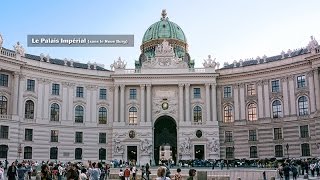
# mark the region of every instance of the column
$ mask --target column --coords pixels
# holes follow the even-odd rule
[[[245,92],[244,85],[245,87],[244,83],[242,83],[238,86],[240,86],[240,119],[242,120],[246,119],[246,111],[245,96]]]
[[[206,83],[205,85],[206,101],[206,117],[207,115],[206,121],[209,122],[211,121],[211,114],[210,101],[211,97],[210,99],[210,84]]]
[[[19,96],[18,101],[18,113],[21,118],[24,118],[24,113],[23,111],[25,103],[24,102],[23,95],[26,88],[26,80],[25,75],[20,74],[20,78],[19,93],[18,98]]]
[[[310,94],[309,101],[310,99],[310,105],[311,113],[315,112],[316,110],[316,104],[315,91],[314,87],[315,89],[314,82],[313,78],[314,76],[312,71],[310,72],[308,72],[307,77],[308,77],[308,81]]]
[[[284,116],[289,116],[289,103],[288,88],[288,84],[287,77],[282,77],[284,78],[281,78],[282,85],[283,97],[283,106]]]
[[[73,114],[74,116],[74,105],[73,101],[75,92],[74,86],[75,88],[75,84],[69,83],[68,84],[68,121],[74,121]]]
[[[257,83],[257,87],[258,101],[258,118],[264,118],[263,102],[263,86],[262,88],[263,83],[262,81],[258,81]]]
[[[152,122],[151,111],[151,105],[152,107],[151,100],[151,84],[148,84],[146,85],[147,89],[146,87],[147,91],[147,103],[146,101],[147,105],[147,120],[145,121],[149,122]]]
[[[91,90],[91,99],[92,97],[91,102],[91,122],[97,122],[98,120],[97,121],[97,116],[98,112],[97,105],[98,89],[99,90],[97,86],[93,86]],[[107,122],[109,119],[109,114],[110,110],[108,108],[107,114],[108,112],[107,116],[108,114],[107,118]]]
[[[269,80],[265,80],[263,81],[264,89],[264,97],[265,113],[265,117],[268,118],[270,117],[270,106],[269,91]]]
[[[319,78],[319,72],[318,68],[313,71],[314,75],[314,79],[315,93],[316,103],[317,111],[320,111],[320,93]]]
[[[185,120],[188,122],[190,122],[190,91],[189,93],[190,88],[190,84],[185,84],[185,107],[186,105],[185,114],[186,112],[185,116]]]
[[[124,116],[125,118],[124,114],[125,110],[124,112],[125,108],[125,93],[124,95],[125,91],[125,85],[121,84],[123,85],[120,85],[120,122],[125,122]]]
[[[184,84],[180,84],[178,85],[179,87],[179,122],[183,122],[184,120],[184,112],[183,107],[184,109],[183,103],[184,105],[183,100],[183,90]]]
[[[44,93],[43,98],[44,96],[43,103],[43,119],[49,120],[49,102],[50,82],[49,80],[45,80],[44,85]]]
[[[217,122],[217,107],[218,109],[217,104],[217,96],[216,83],[212,83],[214,84],[211,84],[211,91],[212,105],[211,109],[212,107],[212,117],[211,121],[215,122],[216,120]]]
[[[61,109],[62,115],[62,119],[63,121],[67,120],[67,112],[69,111],[68,108],[68,83],[62,83],[62,105]]]
[[[222,108],[221,109],[222,102],[222,98],[221,100],[222,96],[222,87],[217,85],[216,87],[217,89],[217,104],[216,102],[217,112],[218,112],[217,115],[217,119],[218,121],[222,121],[222,110],[221,112]]]
[[[239,86],[240,85],[236,84],[233,86],[233,90],[234,104],[234,120],[240,120],[239,101]]]
[[[38,89],[38,93],[37,108],[37,119],[41,119],[44,118],[43,113],[44,110],[43,109],[44,104],[43,103],[43,96],[44,86],[43,82],[44,83],[43,79],[39,78],[37,80]]]
[[[20,77],[18,72],[14,72],[13,75],[13,84],[12,89],[13,93],[12,100],[13,107],[12,114],[14,115],[18,115],[18,105],[19,89],[19,77]]]
[[[141,118],[140,122],[145,123],[145,85],[143,84],[144,85],[140,85],[141,95],[140,102],[141,100],[140,110],[140,114],[141,112],[140,116],[140,120]]]
[[[85,91],[84,89],[85,93],[86,104],[85,111],[85,118],[84,122],[86,123],[87,122],[92,122],[91,115],[91,92],[92,86],[85,86]]]
[[[114,122],[119,122],[119,85],[114,85]]]
[[[289,91],[290,107],[290,115],[296,115],[296,107],[295,94],[294,89],[295,91],[294,80],[294,76],[290,76],[289,79]]]

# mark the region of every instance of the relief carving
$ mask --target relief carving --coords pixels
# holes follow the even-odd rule
[[[186,137],[182,142],[180,145],[180,150],[181,154],[187,155],[191,154],[191,144],[190,137]]]

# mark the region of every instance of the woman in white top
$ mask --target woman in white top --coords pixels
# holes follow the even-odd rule
[[[84,167],[81,171],[81,173],[79,177],[80,180],[87,180],[88,179],[86,174],[86,170]]]

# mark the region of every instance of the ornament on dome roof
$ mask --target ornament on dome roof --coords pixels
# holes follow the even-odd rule
[[[23,47],[22,48],[22,44],[21,46],[19,40],[15,46],[14,44],[14,49],[16,53],[22,55],[20,56],[25,56],[25,51]]]
[[[125,69],[127,64],[123,59],[122,61],[120,56],[117,61],[114,61],[114,63],[110,65],[111,69]]]
[[[286,58],[285,57],[285,52],[283,50],[281,53],[282,59]]]
[[[161,15],[162,16],[161,20],[168,20],[166,9],[163,9]]]
[[[204,68],[214,68],[215,69],[217,65],[216,61],[215,63],[216,58],[212,60],[211,57],[211,55],[208,55],[208,59],[206,61],[205,58],[203,64]]]
[[[307,48],[309,52],[315,53],[317,51],[315,51],[319,46],[318,42],[316,40],[313,36],[309,37],[311,38],[311,40],[308,44]]]
[[[291,49],[288,49],[287,53],[289,58],[290,56],[291,58],[292,50]]]

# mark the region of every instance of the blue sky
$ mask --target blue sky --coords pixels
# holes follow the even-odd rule
[[[279,54],[283,50],[305,47],[310,40],[310,36],[314,35],[316,39],[320,39],[320,1],[316,0],[303,1],[299,0],[270,0],[266,1],[252,0],[233,1],[229,0],[223,1],[204,0],[200,1],[171,0],[151,1],[143,0],[95,1],[76,0],[62,1],[45,1],[35,0],[29,1],[3,0],[0,4],[0,32],[4,39],[4,47],[12,49],[14,44],[19,41],[24,45],[27,53],[38,55],[42,53],[49,53],[52,58],[73,59],[85,63],[89,61],[104,64],[106,68],[110,69],[110,64],[120,56],[128,62],[128,68],[134,68],[134,61],[139,58],[141,41],[145,30],[153,23],[161,19],[161,9],[166,9],[170,20],[178,24],[183,30],[187,37],[191,58],[195,60],[196,67],[201,67],[203,60],[210,54],[219,61],[221,65],[225,62],[231,63],[235,60],[245,59],[264,55],[271,56]],[[94,48],[50,48],[26,47],[28,34],[135,34],[135,47],[112,48],[108,47]]]

